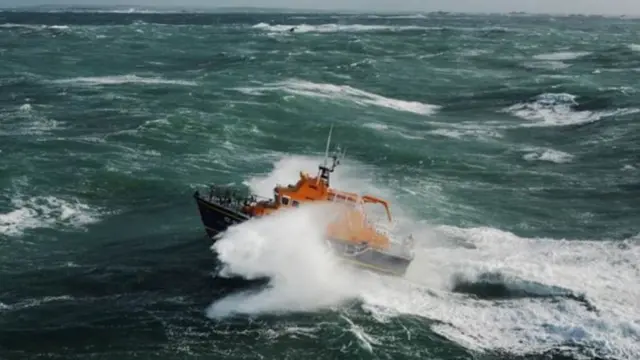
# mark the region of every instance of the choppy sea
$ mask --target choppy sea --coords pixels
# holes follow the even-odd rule
[[[639,19],[569,16],[424,14],[402,15],[268,13],[158,13],[133,11],[123,13],[103,11],[0,12],[0,359],[600,359],[631,360],[640,358],[640,38]],[[334,142],[348,151],[334,175],[334,186],[388,198],[400,228],[413,233],[420,248],[405,278],[397,279],[333,267],[315,248],[319,230],[313,213],[302,209],[271,220],[241,225],[221,240],[217,257],[205,235],[192,195],[195,189],[212,184],[243,184],[268,197],[274,185],[295,182],[299,170],[316,172],[331,124]],[[269,287],[256,287],[241,280],[267,274],[274,279]],[[218,272],[222,265],[235,268],[235,278],[227,278]]]

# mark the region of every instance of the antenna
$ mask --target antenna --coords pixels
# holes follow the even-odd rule
[[[333,124],[331,124],[329,135],[327,141],[326,149],[325,153],[324,164],[325,168],[327,166],[327,162],[329,150],[331,138],[332,132]]]
[[[346,156],[347,149],[346,146],[342,153],[340,159],[341,160],[345,158]]]
[[[330,171],[333,172],[337,165],[339,165],[341,162],[345,157],[346,153],[346,148],[343,152],[340,147],[339,145],[334,152],[333,156],[332,154],[333,163],[331,168]]]

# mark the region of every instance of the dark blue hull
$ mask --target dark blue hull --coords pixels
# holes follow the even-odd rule
[[[194,195],[202,222],[205,228],[207,235],[212,238],[219,233],[225,231],[229,226],[243,222],[249,219],[248,216],[232,208],[207,199],[203,197],[197,191]]]
[[[395,254],[384,251],[378,250],[365,246],[364,247],[351,243],[338,240],[328,240],[329,243],[339,257],[347,263],[378,272],[402,277],[413,259],[405,254]],[[196,200],[201,219],[207,234],[215,242],[214,236],[225,231],[228,227],[245,221],[250,219],[250,217],[236,209],[237,205],[225,205],[211,199],[207,199],[197,192],[193,195]]]

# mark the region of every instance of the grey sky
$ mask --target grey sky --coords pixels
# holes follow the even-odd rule
[[[158,6],[169,5],[186,7],[191,6],[203,7],[244,6],[317,9],[328,10],[334,9],[339,10],[381,11],[436,11],[473,12],[500,12],[519,11],[541,13],[603,14],[624,15],[640,15],[640,0],[324,0],[320,1],[316,0],[0,0],[0,6],[7,6],[45,4],[110,5],[137,5]]]

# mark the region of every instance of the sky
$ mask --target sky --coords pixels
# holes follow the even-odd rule
[[[316,0],[0,0],[0,6],[7,7],[26,5],[54,5],[63,4],[86,5],[174,6],[187,7],[217,7],[240,6],[263,7],[294,8],[326,10],[356,10],[366,12],[389,11],[440,11],[463,12],[505,12],[518,11],[534,13],[553,13],[623,15],[640,15],[640,0],[324,0],[320,1]]]

